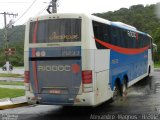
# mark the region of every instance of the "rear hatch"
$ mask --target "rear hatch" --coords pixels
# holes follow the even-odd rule
[[[41,98],[40,102],[50,104],[70,103],[73,102],[77,94],[81,94],[81,87],[80,89],[82,77],[81,74],[82,69],[81,66],[81,46],[69,46],[69,44],[72,45],[72,42],[79,42],[80,44],[81,38],[81,19],[48,19],[50,20],[46,20],[31,22],[30,27],[30,43],[32,47],[29,50],[29,64],[30,76],[30,80],[35,96],[37,96]],[[40,43],[45,44],[43,43],[50,45],[54,44],[56,46],[52,47],[38,47],[43,45]],[[36,47],[33,46],[35,45]]]

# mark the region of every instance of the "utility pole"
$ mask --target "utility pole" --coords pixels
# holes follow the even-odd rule
[[[57,0],[52,0],[52,13],[57,13],[57,2],[56,4]]]
[[[57,0],[52,0],[49,6],[48,5],[47,11],[49,14],[53,13],[57,13]],[[52,8],[52,11],[49,9]]]
[[[7,12],[3,12],[5,13],[0,13],[0,14],[4,15],[4,30],[5,28],[4,36],[5,48],[8,48],[8,41],[9,43],[7,36],[7,20],[6,16],[9,15],[7,16],[11,16],[15,17],[19,15],[17,14],[9,13]]]
[[[5,42],[4,47],[6,49],[8,49],[9,45],[9,41],[7,35],[8,37],[7,30],[7,14],[8,16],[12,16],[15,17],[19,15],[17,14],[10,13],[6,12],[2,12],[4,13],[0,13],[0,14],[4,15],[4,44]],[[6,66],[7,70],[9,70],[9,66],[8,68],[7,66],[9,63],[9,59],[8,54],[6,54]]]

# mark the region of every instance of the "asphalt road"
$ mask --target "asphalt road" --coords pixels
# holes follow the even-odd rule
[[[160,120],[160,72],[156,71],[150,79],[144,79],[128,89],[128,93],[126,97],[116,102],[107,102],[97,107],[91,108],[93,107],[63,107],[59,106],[41,105],[35,105],[11,109],[5,110],[0,111],[1,117],[0,115],[0,119],[9,118],[7,119],[22,120],[64,120],[62,119],[69,120],[87,120],[92,119],[96,120],[100,119],[115,120],[127,120]]]
[[[20,74],[24,74],[24,67],[13,67],[13,70],[11,71],[4,71],[3,72],[2,67],[0,67],[0,73],[7,73]]]

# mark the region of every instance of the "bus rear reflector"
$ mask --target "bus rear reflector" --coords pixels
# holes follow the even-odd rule
[[[92,82],[92,71],[90,70],[84,70],[86,71],[82,71],[82,83],[85,84],[91,84]]]
[[[29,71],[25,71],[24,76],[24,81],[25,83],[29,83]]]

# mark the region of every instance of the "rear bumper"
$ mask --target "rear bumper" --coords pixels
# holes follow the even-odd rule
[[[96,106],[94,94],[96,93],[92,92],[87,92],[89,93],[84,93],[81,95],[77,95],[76,100],[75,98],[74,106]]]
[[[34,103],[35,103],[47,105],[54,105],[69,106],[96,106],[94,98],[94,92],[90,92],[88,93],[84,93],[80,95],[60,95],[44,94],[39,94],[35,96],[38,96],[36,101],[34,99],[34,102],[31,102],[32,100],[29,102]]]

